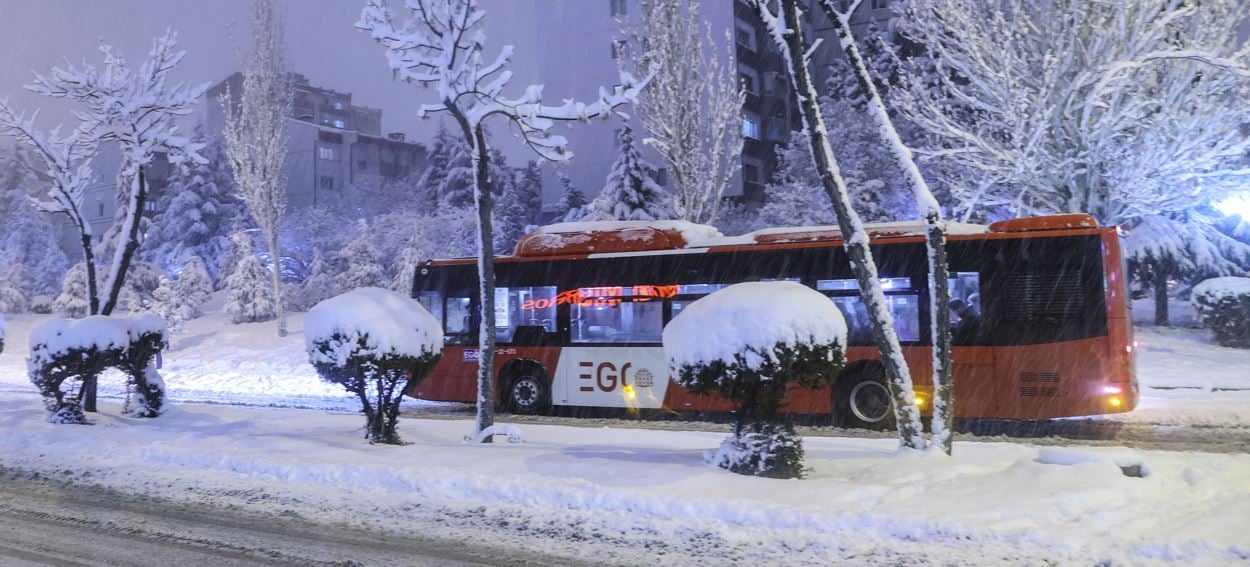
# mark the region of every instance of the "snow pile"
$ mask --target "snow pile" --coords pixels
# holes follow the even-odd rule
[[[698,247],[708,240],[723,237],[720,231],[712,226],[676,220],[664,220],[660,221],[589,221],[558,223],[540,227],[534,234],[559,234],[605,232],[627,232],[623,237],[629,236],[627,231],[638,231],[639,238],[645,239],[651,231],[675,231],[680,233],[687,247]]]
[[[1250,348],[1250,278],[1238,277],[1221,277],[1203,281],[1193,288],[1191,300],[1205,327],[1212,329],[1217,343],[1224,347]]]
[[[394,292],[379,288],[361,288],[321,302],[308,312],[305,322],[305,346],[312,364],[345,365],[350,357],[362,356],[377,360],[389,356],[420,357],[441,352],[443,334],[440,323],[416,301]],[[332,350],[322,351],[320,345],[329,345]],[[363,345],[357,341],[357,337],[364,340]],[[349,339],[344,342],[336,337]]]
[[[673,367],[704,364],[719,360],[729,361],[739,354],[745,355],[748,368],[757,369],[766,362],[765,356],[779,343],[789,346],[801,344],[846,344],[847,328],[841,313],[830,299],[806,286],[795,282],[749,282],[732,285],[698,300],[683,309],[663,330],[663,342],[666,355]]]
[[[1241,296],[1250,296],[1250,278],[1242,277],[1219,277],[1203,281],[1194,287],[1192,294],[1196,302],[1200,298],[1208,298],[1212,304],[1224,298],[1233,298]]]

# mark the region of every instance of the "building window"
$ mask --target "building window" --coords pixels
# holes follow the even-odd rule
[[[97,204],[98,211],[98,215],[96,216],[103,217],[105,214],[105,209],[104,202],[102,201],[98,201]]]
[[[663,187],[668,187],[668,168],[658,168],[655,172],[654,177],[654,181],[658,184]]]
[[[871,8],[874,10],[878,10],[883,9],[887,7],[887,0],[871,0]]]
[[[338,161],[340,158],[340,149],[336,146],[322,144],[318,146],[318,159],[326,161]]]
[[[626,58],[628,46],[626,40],[613,40],[611,50],[613,60],[620,60]]]
[[[751,75],[744,73],[740,73],[740,80],[744,91],[750,94],[756,94],[755,81]]]
[[[627,14],[627,0],[609,0],[611,15],[613,17],[619,17]]]
[[[338,110],[342,110],[344,107],[344,103],[341,101],[335,101],[333,104],[334,108]]]
[[[319,181],[319,185],[321,189],[331,190],[334,189],[334,178],[329,176],[322,176]]]
[[[749,182],[756,183],[760,181],[759,169],[757,165],[747,164],[743,166],[743,175],[745,180]]]
[[[747,138],[758,140],[759,138],[759,126],[756,119],[749,117],[743,117],[743,136]]]
[[[735,28],[735,40],[737,44],[747,49],[754,51],[755,49],[753,38],[750,32],[741,28]]]
[[[334,128],[335,127],[341,129],[345,128],[345,123],[342,119],[337,119],[333,121]]]
[[[368,165],[368,161],[366,160],[359,160],[357,165],[358,169],[362,170],[367,169]]]

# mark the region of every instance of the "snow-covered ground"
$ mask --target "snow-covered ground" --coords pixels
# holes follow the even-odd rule
[[[1060,562],[1134,564],[1168,561],[1211,565],[1250,560],[1250,537],[1242,525],[1250,513],[1250,456],[1097,449],[1047,449],[1007,443],[957,443],[954,457],[897,454],[894,439],[808,438],[808,479],[787,481],[738,476],[704,464],[704,452],[717,447],[723,434],[526,425],[526,443],[485,446],[463,443],[470,420],[404,420],[400,427],[408,446],[370,446],[361,440],[361,416],[317,411],[182,404],[156,420],[124,419],[107,403],[95,427],[44,424],[37,398],[0,396],[0,463],[56,475],[65,470],[96,483],[132,492],[302,516],[318,521],[422,529],[436,522],[444,535],[471,538],[516,537],[519,545],[547,545],[552,553],[600,558],[609,563],[718,563],[734,559],[754,563],[829,564],[833,562],[987,564]],[[1124,477],[1118,464],[1142,463],[1149,473],[1145,478]]]
[[[229,325],[215,309],[177,334],[162,371],[175,404],[166,415],[154,420],[118,418],[120,400],[106,400],[93,428],[44,424],[42,407],[26,377],[24,360],[29,332],[49,316],[9,316],[7,350],[0,357],[0,466],[27,469],[150,495],[377,528],[398,524],[481,541],[507,536],[526,548],[609,563],[881,563],[938,562],[961,563],[1150,563],[1156,561],[1213,564],[1250,560],[1250,536],[1240,526],[1250,513],[1250,455],[1136,451],[1120,448],[1048,448],[1005,442],[957,443],[954,458],[895,454],[896,440],[807,437],[808,479],[785,481],[741,477],[704,464],[703,453],[716,448],[725,433],[526,424],[526,443],[484,447],[462,442],[472,425],[469,419],[404,419],[399,432],[413,444],[401,447],[368,446],[362,439],[363,416],[352,413],[353,400],[317,378],[303,351],[301,314],[291,316],[289,337],[277,338],[274,324]],[[1250,352],[1213,346],[1206,330],[1137,327],[1142,404],[1135,412],[1108,418],[1145,424],[1242,429],[1250,427]],[[1144,462],[1146,478],[1126,478],[1117,464]],[[116,392],[123,380],[116,376],[104,383]],[[287,408],[231,407],[239,403]]]

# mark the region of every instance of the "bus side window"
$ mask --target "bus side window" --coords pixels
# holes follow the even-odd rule
[[[470,344],[471,323],[470,302],[470,297],[448,297],[446,301],[446,322],[444,328],[446,344]]]
[[[445,325],[444,318],[444,311],[443,298],[441,293],[437,291],[423,291],[419,292],[417,300],[441,325]]]
[[[819,280],[816,287],[819,291],[839,293],[830,298],[842,312],[848,328],[848,343],[852,345],[864,345],[873,343],[871,325],[865,305],[858,293],[858,282],[852,278],[838,280]],[[911,290],[911,279],[907,277],[887,277],[880,279],[882,288],[885,293],[886,304],[892,316],[895,331],[900,342],[916,342],[920,340],[919,295]]]
[[[537,327],[548,333],[556,333],[556,318],[557,288],[553,285],[539,287],[496,287],[495,303],[496,341],[503,343],[512,342],[519,327]]]
[[[952,343],[956,345],[965,345],[975,343],[981,329],[982,308],[980,290],[980,275],[976,272],[954,272],[948,280],[950,295],[950,326]]]
[[[571,309],[572,337],[573,343],[660,343],[663,326],[663,301],[634,301],[626,298],[614,301],[586,302],[573,305]]]

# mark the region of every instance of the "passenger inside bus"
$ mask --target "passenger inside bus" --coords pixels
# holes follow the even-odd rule
[[[951,317],[952,321],[951,328],[952,344],[967,344],[974,341],[980,325],[980,316],[972,306],[960,299],[952,299],[950,304]]]

